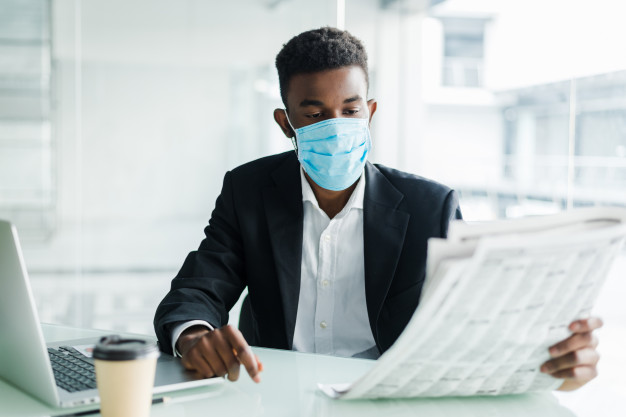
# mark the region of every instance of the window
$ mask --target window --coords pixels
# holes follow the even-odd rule
[[[484,33],[484,19],[443,18],[442,21],[444,29],[444,44],[443,85],[453,87],[465,87],[474,88],[483,86]]]

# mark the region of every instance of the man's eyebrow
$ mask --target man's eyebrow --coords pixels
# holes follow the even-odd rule
[[[300,103],[300,107],[315,106],[322,106],[325,104],[321,101],[312,99],[305,99],[301,102]],[[345,104],[354,102],[358,101],[362,99],[360,95],[355,95],[355,96],[345,99],[343,103]]]
[[[323,102],[319,101],[320,100],[305,99],[301,102],[300,103],[300,107],[315,106],[323,106]]]
[[[344,104],[349,103],[350,103],[361,100],[362,99],[361,96],[357,95],[352,97],[351,97],[345,100],[344,99]]]

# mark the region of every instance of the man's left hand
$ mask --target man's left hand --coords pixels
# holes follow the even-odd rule
[[[596,367],[599,359],[599,355],[596,349],[598,342],[597,338],[593,335],[593,331],[601,327],[603,323],[601,319],[597,318],[590,318],[572,322],[569,327],[573,334],[566,339],[550,347],[549,352],[552,358],[546,362],[541,366],[540,370],[556,378],[564,379],[563,384],[557,389],[561,391],[571,391],[579,388],[587,383],[597,376],[597,371]]]

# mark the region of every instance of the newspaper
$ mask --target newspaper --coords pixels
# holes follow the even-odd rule
[[[557,389],[563,381],[539,372],[539,366],[549,358],[548,347],[570,336],[568,325],[574,320],[588,317],[596,297],[626,235],[626,208],[585,208],[550,216],[474,224],[455,222],[451,224],[448,239],[430,239],[428,249],[427,276],[418,308],[398,340],[377,362],[369,372],[352,384],[318,385],[319,389],[333,398],[394,398],[514,394]]]

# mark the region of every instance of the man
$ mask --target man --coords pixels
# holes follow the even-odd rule
[[[456,192],[426,179],[367,162],[371,144],[368,126],[377,108],[376,100],[367,100],[368,84],[367,54],[361,42],[347,32],[327,27],[302,33],[285,44],[276,59],[284,108],[274,110],[274,119],[287,137],[291,139],[296,150],[256,160],[226,173],[222,190],[199,249],[190,253],[155,315],[155,328],[163,351],[181,355],[184,366],[207,377],[228,375],[229,380],[237,380],[241,364],[257,383],[263,366],[252,353],[248,343],[259,346],[355,357],[377,358],[393,344],[407,324],[417,306],[425,276],[426,246],[429,237],[446,237],[449,221],[461,218]],[[598,358],[593,330],[602,325],[598,318],[571,323],[572,336],[551,349],[552,360],[543,365],[542,370],[564,380],[561,390],[573,390],[595,377]],[[249,294],[247,338],[238,330],[228,325],[228,312],[247,285]]]

